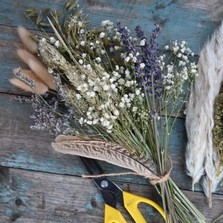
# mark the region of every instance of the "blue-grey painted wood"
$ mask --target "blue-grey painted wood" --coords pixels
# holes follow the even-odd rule
[[[21,45],[16,33],[16,25],[23,25],[31,30],[35,30],[35,26],[24,16],[24,10],[30,7],[43,8],[48,7],[61,9],[67,0],[18,0],[1,0],[0,13],[0,127],[0,166],[3,166],[3,175],[0,169],[0,222],[24,222],[34,223],[45,222],[49,223],[58,222],[102,222],[101,199],[97,207],[89,203],[89,197],[96,199],[98,195],[91,183],[85,187],[85,181],[79,177],[85,170],[77,157],[57,153],[49,146],[53,138],[49,136],[47,132],[41,132],[30,130],[31,121],[28,117],[31,112],[31,106],[18,103],[11,94],[24,94],[9,84],[8,79],[11,75],[11,71],[14,67],[23,66],[16,56],[15,51]],[[136,25],[140,24],[146,33],[150,33],[155,22],[162,26],[162,33],[160,37],[160,44],[163,45],[175,39],[188,41],[193,51],[198,54],[204,43],[223,18],[223,11],[222,0],[113,0],[79,0],[80,6],[88,16],[92,27],[100,25],[102,20],[109,19],[114,22],[119,20],[133,31]],[[191,187],[191,179],[186,176],[184,166],[184,156],[186,141],[186,136],[183,119],[178,119],[169,146],[171,156],[173,160],[174,166],[171,176],[182,189],[189,190],[185,192],[207,217],[209,222],[223,211],[220,205],[223,197],[215,194],[213,201],[214,205],[213,209],[209,210],[205,197],[199,192],[193,193],[189,191]],[[136,192],[146,194],[148,186],[148,181],[140,177],[132,176],[114,177],[117,182],[124,183],[124,187]],[[77,193],[74,204],[66,193],[72,183],[78,187],[71,193]],[[124,170],[102,162],[105,172],[118,172]],[[49,207],[41,210],[44,205],[43,196],[45,189]],[[54,183],[59,197],[52,197],[49,190],[54,190]],[[8,170],[12,173],[8,181],[2,181]],[[15,201],[16,197],[20,197],[23,202],[27,201],[27,205],[21,205],[19,200]],[[87,206],[81,207],[83,201]],[[128,183],[138,183],[132,186]],[[199,185],[195,190],[200,191]],[[154,193],[154,200],[158,195]],[[223,189],[219,188],[220,195]],[[38,177],[43,180],[38,181]],[[90,194],[86,193],[89,189]],[[66,210],[62,209],[65,205]],[[85,197],[81,198],[84,193]],[[17,170],[16,168],[25,170]],[[70,177],[64,175],[71,175]]]
[[[103,222],[103,206],[104,204],[100,193],[97,189],[92,180],[78,177],[45,173],[14,169],[10,168],[0,168],[0,223],[9,223],[13,222],[22,223],[90,223],[99,223]],[[187,197],[193,201],[204,214],[207,219],[207,222],[211,222],[215,218],[219,216],[223,209],[222,204],[223,198],[216,195],[213,196],[213,208],[211,213],[207,207],[207,202],[202,193],[196,193],[184,191]],[[117,183],[123,190],[127,190],[131,192],[148,198],[160,203],[159,197],[153,187],[130,183]],[[140,209],[149,221],[149,223],[162,223],[160,216],[155,213],[146,205],[140,205]],[[129,218],[127,218],[129,223],[132,223]],[[126,214],[123,216],[128,217]]]
[[[57,153],[52,149],[50,145],[54,137],[49,137],[48,132],[45,132],[30,130],[30,125],[32,125],[32,121],[28,118],[32,112],[31,108],[29,104],[22,104],[14,99],[14,96],[6,95],[0,95],[0,138],[1,136],[0,145],[0,165],[10,167],[41,171],[53,173],[75,175],[79,175],[83,174],[85,170],[77,157]],[[191,188],[191,179],[186,175],[184,167],[184,157],[186,141],[186,136],[183,119],[179,119],[176,123],[169,145],[170,155],[173,161],[173,168],[171,175],[178,185],[183,189],[190,190]],[[137,182],[141,184],[148,184],[147,180],[141,177],[132,176],[126,175],[128,176],[114,178],[115,180],[127,182]],[[123,169],[117,167],[103,162],[103,166],[106,172],[123,172]],[[201,190],[198,186],[196,189]]]
[[[182,1],[164,0],[157,1],[153,0],[149,1],[145,0],[135,1],[124,1],[115,0],[111,1],[107,0],[82,0],[80,2],[80,6],[87,15],[92,27],[100,26],[102,20],[109,19],[115,23],[119,20],[133,32],[136,25],[140,24],[147,34],[149,35],[154,26],[154,23],[161,24],[162,30],[159,40],[161,45],[164,45],[174,40],[186,40],[193,51],[198,54],[207,38],[214,30],[221,20],[221,10],[216,10],[220,4],[221,0],[215,0],[210,8],[209,3],[197,4],[196,0],[192,1],[180,0]],[[15,92],[8,82],[8,78],[11,74],[12,67],[23,66],[16,57],[16,48],[21,47],[15,29],[18,25],[22,25],[30,29],[35,29],[34,23],[27,19],[24,13],[25,9],[32,7],[42,9],[50,6],[51,7],[57,9],[62,9],[66,1],[58,0],[57,2],[50,0],[29,1],[29,0],[18,1],[6,0],[1,0],[0,15],[1,32],[0,41],[0,66],[5,68],[0,73],[1,80],[0,85],[0,92]]]
[[[160,24],[163,28],[163,31],[161,37],[161,42],[166,43],[175,39],[188,41],[195,52],[199,52],[200,49],[207,37],[221,20],[222,13],[221,6],[221,0],[207,1],[203,0],[198,2],[195,0],[186,1],[188,0],[149,0],[138,0],[140,1],[132,0],[84,0],[79,1],[80,7],[87,14],[92,26],[98,26],[102,20],[109,19],[114,22],[120,20],[124,24],[130,27],[131,30],[134,30],[135,26],[139,24],[149,33],[153,27],[154,23]],[[32,0],[15,1],[11,0],[1,0],[0,17],[0,24],[15,27],[22,24],[28,28],[34,29],[34,27],[30,21],[28,21],[24,15],[24,10],[31,7],[40,9],[48,7],[59,9],[63,7],[66,1],[62,0],[52,1],[54,0],[40,0],[36,1]]]

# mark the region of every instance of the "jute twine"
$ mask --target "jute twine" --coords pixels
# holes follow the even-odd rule
[[[172,159],[169,157],[168,156],[170,163],[170,167],[166,174],[159,176],[158,174],[156,178],[150,179],[152,178],[145,175],[140,174],[136,172],[124,172],[112,173],[108,173],[92,175],[82,175],[83,178],[98,178],[103,177],[116,176],[131,175],[135,175],[142,176],[150,180],[150,182],[152,185],[156,185],[156,184],[165,182],[169,179],[171,171],[173,166]]]

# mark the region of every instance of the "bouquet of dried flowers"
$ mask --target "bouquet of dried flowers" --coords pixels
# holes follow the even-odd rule
[[[193,58],[193,54],[185,41],[179,42],[175,41],[161,50],[158,46],[157,39],[160,32],[160,26],[156,26],[148,39],[139,25],[135,28],[135,36],[119,22],[115,25],[108,20],[102,21],[101,27],[94,29],[88,28],[88,22],[78,7],[77,3],[70,1],[66,4],[67,14],[61,23],[56,11],[46,10],[48,23],[42,21],[42,14],[37,14],[35,10],[28,10],[27,15],[36,18],[36,23],[43,26],[50,25],[54,32],[54,36],[43,32],[31,38],[29,32],[20,26],[18,33],[27,50],[18,50],[19,57],[29,66],[30,70],[18,69],[14,70],[15,77],[10,80],[12,84],[32,93],[30,101],[35,112],[31,117],[34,122],[33,129],[46,129],[57,136],[53,148],[59,152],[78,155],[100,159],[128,168],[149,179],[156,188],[161,197],[166,216],[166,221],[174,223],[181,222],[205,222],[204,217],[186,197],[169,177],[172,164],[168,151],[168,141],[178,114],[181,112],[189,91],[190,85],[197,74],[197,66]]]

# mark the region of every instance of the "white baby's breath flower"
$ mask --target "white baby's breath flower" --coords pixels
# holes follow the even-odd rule
[[[100,37],[101,39],[105,37],[105,33],[103,32],[102,31],[99,35],[99,39]]]
[[[106,85],[103,86],[103,90],[106,91],[108,91],[110,88],[110,86],[106,84]]]
[[[85,41],[82,40],[80,43],[81,46],[85,46]]]
[[[102,56],[103,55],[107,52],[106,51],[102,49],[101,52]]]
[[[99,119],[93,119],[92,124],[93,122],[93,125],[97,124],[99,121]]]
[[[133,112],[135,112],[139,109],[138,108],[134,106],[132,109]]]
[[[167,50],[170,48],[169,45],[166,45],[164,48]]]
[[[80,27],[82,27],[83,26],[83,22],[82,21],[78,21],[78,24],[76,24]]]
[[[78,62],[80,62],[78,63],[82,65],[84,62],[81,58]]]
[[[117,71],[113,71],[112,73],[115,77],[119,78],[120,76],[120,75]]]
[[[131,58],[128,56],[125,58],[125,62],[129,62]]]
[[[46,39],[47,38],[41,38],[40,42],[44,44],[45,43],[47,42]]]
[[[179,66],[185,66],[186,64],[186,62],[181,60],[179,62]]]
[[[82,74],[81,77],[82,80],[85,80],[86,79],[86,75],[84,74]]]
[[[140,63],[140,69],[144,69],[145,65],[144,63]]]
[[[136,95],[140,95],[141,92],[140,89],[136,89],[135,92]]]
[[[53,44],[56,42],[56,39],[53,37],[48,38],[50,39],[50,43]]]
[[[140,46],[145,46],[146,42],[146,39],[142,39],[140,42]]]
[[[119,105],[120,108],[124,108],[125,106],[124,102],[120,102]]]
[[[118,81],[118,82],[120,85],[124,85],[125,81],[123,78],[120,78]]]
[[[181,58],[182,56],[181,52],[180,54],[179,52],[177,55],[178,58]]]
[[[90,120],[88,120],[87,123],[88,125],[92,125],[94,123]]]
[[[119,116],[120,113],[116,108],[113,112],[113,113],[115,116]]]
[[[130,80],[132,81],[127,80],[129,81],[126,81],[125,86],[127,87],[131,87],[134,83],[134,81]]]
[[[96,57],[95,59],[99,64],[101,62],[101,58],[100,57]]]
[[[135,64],[137,61],[137,57],[133,57],[132,60]]]
[[[54,44],[56,48],[59,48],[60,47],[60,43],[58,39]]]
[[[129,69],[127,69],[126,68],[125,73],[128,77],[130,74],[130,73]]]
[[[76,94],[77,101],[78,100],[79,100],[83,97],[79,94]]]
[[[110,115],[108,113],[104,113],[104,117],[107,119],[110,119]]]
[[[85,33],[85,29],[81,29],[79,32],[80,34],[84,34]]]
[[[90,64],[87,64],[86,67],[88,70],[92,70],[92,68]]]
[[[110,86],[112,90],[115,90],[116,89],[116,85],[115,84],[111,84]]]
[[[183,48],[179,51],[181,51],[181,53],[185,53],[185,48]]]
[[[95,97],[96,93],[93,91],[88,91],[90,92],[86,92],[87,96],[92,97],[90,98]]]
[[[129,53],[129,57],[132,58],[133,58],[133,54],[131,53]]]
[[[105,20],[101,22],[101,26],[103,26],[103,27],[109,24],[110,22],[110,20]]]
[[[184,55],[183,57],[182,55],[183,60],[187,62],[188,62],[188,57]]]
[[[79,122],[82,126],[84,123],[84,118],[82,116],[79,120]]]
[[[50,74],[53,74],[54,72],[52,68],[49,68],[47,69]]]

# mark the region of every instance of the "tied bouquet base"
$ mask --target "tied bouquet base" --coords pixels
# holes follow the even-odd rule
[[[168,141],[178,115],[181,111],[189,92],[190,85],[197,74],[197,67],[193,59],[193,54],[185,41],[179,42],[175,41],[170,45],[165,46],[163,50],[159,49],[157,41],[160,31],[159,25],[155,27],[148,39],[139,25],[135,28],[135,36],[132,36],[130,31],[119,22],[115,25],[108,20],[102,22],[101,27],[94,29],[88,29],[88,22],[83,14],[79,9],[76,2],[68,1],[66,8],[67,12],[62,23],[59,18],[59,14],[55,11],[45,10],[39,14],[33,9],[27,10],[27,16],[34,18],[36,25],[49,26],[54,30],[54,35],[50,36],[44,32],[32,37],[24,27],[18,27],[18,33],[26,49],[18,49],[17,54],[28,66],[30,70],[18,68],[13,71],[15,77],[10,80],[12,84],[24,90],[32,93],[31,98],[22,98],[31,104],[35,112],[31,117],[34,122],[32,128],[40,130],[45,129],[57,136],[52,146],[58,152],[94,158],[103,160],[130,169],[140,175],[149,179],[151,184],[155,186],[162,199],[162,205],[166,214],[166,222],[171,223],[205,222],[204,217],[179,189],[169,176],[172,164],[168,151]],[[47,21],[43,20],[47,13]]]

